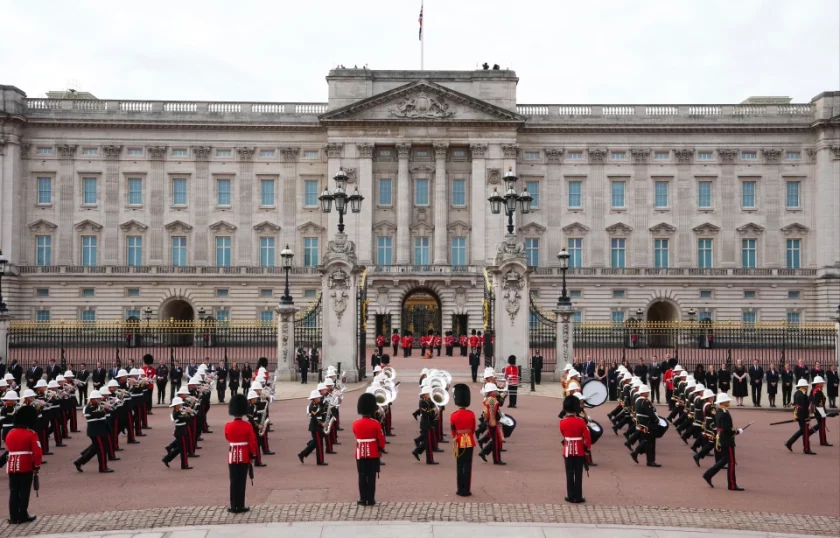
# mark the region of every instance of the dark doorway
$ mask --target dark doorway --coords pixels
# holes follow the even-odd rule
[[[648,346],[655,348],[669,348],[674,346],[674,339],[673,328],[668,326],[668,324],[678,321],[678,312],[675,305],[667,301],[658,301],[651,304],[646,313],[644,321],[647,321],[648,341]]]
[[[415,337],[415,347],[419,347],[419,336],[426,334],[430,330],[437,332],[441,332],[441,306],[439,298],[430,290],[417,290],[408,294],[403,300],[401,322],[403,332],[411,332]]]
[[[456,336],[460,336],[462,334],[468,334],[468,315],[464,314],[453,314],[452,319],[452,329],[451,329]]]
[[[205,334],[194,334],[192,325],[187,323],[195,321],[195,313],[193,308],[187,301],[178,299],[162,305],[160,311],[161,321],[171,321],[175,323],[167,332],[168,341],[169,345],[178,346],[190,346],[202,340],[209,340],[210,336],[208,331],[204,331]]]
[[[387,343],[390,343],[390,335],[392,331],[391,318],[391,314],[377,314],[375,317],[375,336],[383,335],[386,339]]]

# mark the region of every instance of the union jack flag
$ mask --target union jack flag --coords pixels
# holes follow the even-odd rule
[[[423,21],[423,6],[421,2],[421,10],[419,16],[418,23],[419,21],[419,32],[418,39],[422,41]]]

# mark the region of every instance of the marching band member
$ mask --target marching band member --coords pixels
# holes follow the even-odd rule
[[[54,440],[56,447],[63,447],[67,445],[63,441],[67,426],[63,424],[62,416],[61,399],[57,391],[60,388],[57,381],[53,378],[47,385],[44,391],[40,393],[41,399],[47,402],[45,409],[49,418],[48,422],[53,429]]]
[[[107,453],[108,460],[113,461],[118,461],[121,459],[116,457],[112,434],[113,426],[113,421],[116,411],[112,398],[111,393],[107,386],[103,386],[99,389],[102,399],[102,401],[108,404],[110,408],[106,414],[105,427],[106,434],[105,437],[105,446]]]
[[[184,401],[181,397],[175,396],[169,406],[172,410],[171,419],[174,424],[174,440],[166,448],[167,454],[161,460],[168,469],[170,462],[180,455],[181,465],[181,470],[189,470],[193,468],[189,464],[190,443],[189,438],[188,424],[191,413],[190,409],[184,405]]]
[[[262,383],[255,381],[252,385],[251,390],[257,394],[256,407],[256,412],[258,416],[258,423],[260,427],[257,434],[258,444],[263,455],[273,455],[276,453],[270,450],[268,442],[268,428],[266,425],[268,421],[268,408],[269,400],[265,394]],[[259,431],[262,431],[261,435]]]
[[[257,439],[257,451],[254,453],[255,467],[264,467],[268,465],[262,463],[261,452],[261,448],[259,440],[259,433],[261,428],[263,416],[258,413],[257,401],[259,400],[259,396],[257,392],[251,389],[246,396],[247,408],[247,419],[252,428]]]
[[[482,413],[485,419],[487,426],[489,439],[478,456],[485,462],[487,461],[486,455],[492,451],[493,457],[493,463],[496,465],[507,465],[501,459],[501,452],[503,441],[503,437],[498,421],[501,416],[500,405],[498,400],[499,390],[497,386],[493,383],[488,383],[482,391],[485,396]]]
[[[726,393],[719,393],[716,398],[717,411],[715,415],[716,431],[716,448],[718,456],[716,463],[708,470],[703,475],[704,480],[713,488],[712,479],[723,467],[728,467],[727,476],[728,489],[735,491],[744,491],[737,485],[735,469],[736,464],[735,453],[735,436],[745,432],[742,428],[735,429],[729,412],[730,398]]]
[[[9,524],[18,524],[32,522],[37,517],[29,514],[28,509],[32,485],[34,476],[39,472],[42,461],[42,449],[35,429],[37,418],[37,412],[33,407],[23,406],[15,413],[14,427],[6,437],[8,456],[6,471],[9,477]]]
[[[145,397],[145,391],[141,379],[142,373],[138,368],[134,368],[129,371],[129,379],[128,384],[131,395],[131,402],[133,426],[135,437],[140,437],[147,436],[142,431],[146,414]]]
[[[471,402],[471,396],[469,386],[465,384],[458,384],[453,387],[453,398],[458,410],[451,414],[450,421],[453,443],[453,450],[456,461],[456,477],[457,490],[456,495],[464,497],[471,497],[471,481],[473,454],[476,443],[475,433],[476,425],[475,414],[468,409]]]
[[[228,460],[230,483],[230,506],[227,510],[232,513],[242,513],[247,512],[251,509],[245,505],[245,496],[247,480],[251,466],[251,462],[258,449],[256,436],[251,426],[242,418],[247,414],[248,406],[245,396],[238,394],[232,397],[229,406],[229,414],[235,418],[226,424],[224,430],[225,438],[229,444]]]
[[[804,454],[815,455],[810,448],[809,434],[810,408],[810,400],[807,394],[809,383],[805,378],[800,378],[796,385],[797,390],[793,397],[794,419],[798,422],[799,428],[785,444],[785,447],[792,452],[792,446],[801,436],[803,441],[803,450]]]
[[[715,416],[717,411],[715,405],[715,395],[711,390],[707,389],[703,393],[702,398],[704,401],[702,413],[703,430],[700,439],[702,440],[700,449],[692,456],[697,466],[700,467],[700,460],[707,456],[715,448]]]
[[[419,455],[425,451],[427,465],[437,465],[433,455],[435,444],[435,436],[434,425],[436,420],[437,408],[431,398],[432,388],[428,385],[421,387],[420,397],[418,408],[413,414],[415,419],[420,418],[420,435],[414,439],[415,448],[412,453],[416,460],[420,461]]]
[[[571,363],[567,363],[564,367],[563,372],[560,377],[560,381],[561,387],[565,395],[567,381],[568,383],[568,372],[573,369],[573,365]]]
[[[638,393],[639,397],[635,403],[636,417],[638,424],[638,428],[641,433],[641,440],[636,448],[631,454],[632,459],[637,463],[639,454],[646,453],[647,467],[662,467],[656,461],[656,438],[652,430],[658,422],[659,418],[653,405],[650,401],[650,387],[646,385],[640,385]]]
[[[375,505],[376,478],[380,470],[380,453],[385,447],[385,439],[379,422],[372,418],[378,408],[375,396],[366,392],[360,395],[357,406],[357,411],[362,417],[353,423],[352,429],[356,439],[356,445],[355,456],[359,478],[359,496],[358,505],[367,506]]]
[[[308,408],[309,422],[309,431],[312,438],[307,444],[303,451],[297,454],[299,460],[304,464],[304,459],[314,451],[316,452],[316,457],[317,465],[322,466],[329,465],[324,460],[323,443],[324,429],[325,425],[322,418],[321,398],[323,394],[317,389],[311,392],[309,397],[310,403]]]
[[[94,455],[97,457],[100,473],[110,473],[114,471],[107,466],[107,449],[106,445],[107,429],[107,416],[109,411],[106,405],[101,402],[102,396],[99,391],[92,391],[89,397],[89,401],[84,409],[84,413],[87,423],[87,435],[91,441],[91,445],[82,452],[80,457],[73,462],[78,472],[83,472],[82,467],[84,465],[92,459]]]
[[[519,384],[519,369],[516,363],[516,356],[511,354],[508,358],[508,365],[504,370],[504,376],[510,400],[509,407],[512,408],[516,408],[518,384]]]
[[[825,412],[826,398],[825,394],[822,389],[825,381],[821,376],[817,375],[813,380],[812,386],[811,405],[816,423],[809,431],[808,436],[819,431],[820,446],[834,446],[827,441],[826,431],[826,426],[825,422],[827,417]]]
[[[587,424],[578,414],[580,407],[580,399],[571,396],[565,398],[563,404],[564,418],[560,419],[559,427],[563,438],[567,493],[565,500],[571,503],[581,503],[585,502],[582,489],[583,470],[586,460],[585,454],[591,447],[591,437]]]
[[[580,401],[578,416],[584,420],[587,424],[588,430],[590,426],[590,420],[585,410],[584,403],[587,398],[582,392],[578,392],[573,395]],[[590,450],[586,451],[585,458],[586,456],[586,462],[589,467],[597,467],[598,465],[593,461],[592,456],[592,451],[590,447]],[[590,435],[591,437],[591,430]]]

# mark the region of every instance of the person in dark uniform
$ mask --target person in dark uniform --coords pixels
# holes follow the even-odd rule
[[[479,455],[484,462],[488,462],[486,456],[492,452],[493,458],[494,465],[507,465],[501,459],[501,454],[503,443],[503,438],[499,421],[501,417],[501,411],[502,401],[499,397],[499,390],[494,382],[488,382],[484,387],[483,392],[485,396],[482,413],[487,429],[487,441]]]
[[[477,374],[480,363],[480,357],[475,351],[471,351],[469,355],[469,363],[473,382],[477,382]]]
[[[651,392],[651,403],[655,399],[657,404],[661,403],[660,394],[660,387],[662,376],[662,371],[661,364],[657,361],[657,357],[654,354],[649,371],[649,377]]]
[[[781,382],[783,406],[786,408],[790,406],[794,383],[794,374],[789,364],[785,363],[784,367],[781,373]]]
[[[713,489],[712,479],[722,468],[727,467],[727,479],[728,489],[734,491],[743,491],[744,489],[738,486],[736,479],[735,436],[743,434],[744,430],[740,428],[735,430],[729,408],[731,400],[726,393],[717,394],[716,402],[717,410],[715,414],[716,434],[716,463],[702,475],[704,479]]]
[[[252,427],[243,417],[247,414],[248,408],[246,397],[240,394],[232,396],[229,406],[229,413],[234,419],[226,424],[224,430],[225,438],[229,444],[228,455],[230,490],[230,505],[226,511],[233,513],[245,513],[251,509],[245,505],[245,495],[248,475],[252,468],[251,463],[253,457],[257,450],[257,439]]]
[[[724,393],[728,393],[731,387],[731,371],[728,370],[727,364],[723,363],[718,371],[718,378],[719,388],[720,392]]]
[[[643,453],[646,454],[647,464],[648,467],[662,467],[656,461],[656,438],[654,434],[653,429],[657,427],[659,418],[650,399],[650,394],[651,390],[649,386],[643,384],[638,391],[638,397],[635,403],[636,418],[638,423],[638,428],[641,434],[641,440],[635,449],[631,453],[631,457],[638,464],[638,456]]]
[[[775,369],[775,365],[771,363],[768,370],[765,375],[767,383],[767,390],[770,407],[776,407],[775,401],[778,389],[779,377],[780,377],[779,372]]]
[[[302,347],[298,348],[297,363],[301,380],[301,384],[308,384],[308,374],[310,366],[309,358]]]
[[[322,466],[329,465],[324,460],[324,450],[323,441],[325,424],[323,419],[321,401],[321,392],[316,389],[311,392],[309,398],[310,401],[308,409],[309,417],[309,431],[312,438],[307,444],[304,450],[297,454],[298,459],[303,463],[305,458],[309,456],[315,450],[317,465]]]
[[[809,436],[819,431],[820,446],[834,446],[827,441],[826,431],[826,426],[825,422],[827,417],[825,412],[826,398],[823,388],[825,381],[821,376],[816,376],[813,381],[811,400],[814,412],[813,415],[817,423],[809,431]]]
[[[838,393],[840,390],[840,374],[838,374],[837,365],[831,364],[828,371],[826,373],[826,386],[829,403],[830,408],[835,409],[837,408],[836,402],[837,404]]]
[[[47,377],[47,381],[55,380],[57,376],[62,374],[61,366],[57,364],[55,359],[50,359],[49,364],[46,371]]]
[[[32,365],[29,369],[26,370],[26,383],[28,388],[34,390],[37,383],[43,376],[43,369],[38,365],[37,360],[33,360]]]
[[[509,408],[516,408],[519,380],[519,368],[516,364],[516,356],[511,354],[508,358],[508,365],[504,370],[504,378],[508,389],[509,401]]]
[[[471,401],[471,394],[468,384],[456,384],[453,388],[453,396],[454,402],[458,409],[450,415],[451,432],[456,463],[456,478],[457,490],[456,495],[463,497],[471,497],[471,481],[473,454],[476,443],[475,435],[476,425],[476,416],[469,408]]]
[[[400,338],[398,329],[393,329],[390,339],[392,350],[392,355],[397,356],[399,348],[400,342]]]
[[[543,365],[543,357],[538,349],[536,350],[532,358],[531,368],[533,373],[535,385],[539,385],[541,382],[541,376]]]
[[[33,522],[37,517],[29,514],[28,509],[32,485],[34,477],[39,472],[42,461],[42,449],[38,439],[38,434],[34,431],[37,419],[37,412],[34,407],[26,405],[20,408],[15,414],[14,427],[5,438],[8,452],[8,458],[6,469],[9,479],[9,524],[19,524]]]
[[[172,443],[166,447],[167,454],[161,460],[168,468],[171,461],[180,456],[182,470],[189,470],[193,468],[189,465],[189,457],[191,440],[189,434],[189,423],[193,412],[183,403],[185,403],[181,397],[174,397],[169,407],[174,409],[172,411],[171,419],[174,424],[174,439]]]
[[[580,400],[574,396],[567,396],[563,402],[563,416],[559,424],[560,431],[563,436],[564,454],[566,477],[567,493],[565,500],[570,503],[581,503],[585,502],[582,489],[583,471],[586,460],[586,454],[591,448],[591,436],[586,421],[577,415],[581,409]]]
[[[647,383],[648,369],[644,363],[642,358],[638,358],[638,363],[635,367],[633,372],[635,376],[639,377],[642,383],[645,384]]]
[[[88,381],[91,375],[91,372],[87,370],[85,363],[81,363],[79,371],[73,371],[76,380],[81,382],[78,386],[79,395],[78,400],[80,405],[86,405],[88,398]]]
[[[797,390],[793,397],[794,417],[798,424],[798,429],[789,440],[785,443],[785,447],[792,452],[792,446],[801,436],[803,441],[803,452],[809,455],[813,455],[817,454],[810,450],[809,434],[810,408],[810,399],[807,393],[808,389],[809,383],[804,377],[797,382],[796,386]]]
[[[425,386],[421,389],[418,409],[412,414],[416,420],[419,416],[420,424],[420,435],[414,441],[416,448],[412,451],[412,455],[420,462],[419,454],[426,452],[426,465],[438,465],[434,460],[433,452],[435,447],[435,426],[437,418],[437,408],[431,398],[431,394],[432,390],[430,386]]]
[[[356,441],[355,456],[358,476],[359,492],[359,499],[356,504],[363,506],[375,506],[376,479],[380,471],[380,455],[385,449],[385,439],[380,422],[373,418],[378,408],[376,398],[373,394],[366,392],[360,395],[357,405],[357,411],[361,418],[353,422],[352,428]]]
[[[169,378],[169,368],[164,363],[162,359],[155,371],[155,381],[157,388],[157,404],[161,405],[165,402],[166,388]]]
[[[93,390],[100,390],[105,385],[106,381],[107,371],[103,366],[101,362],[97,362],[97,366],[93,371],[91,375]]]
[[[371,355],[371,369],[373,370],[376,366],[381,365],[382,357],[383,356],[381,352],[377,350],[376,352]]]
[[[176,360],[173,367],[169,373],[170,383],[171,381],[170,390],[170,403],[175,396],[176,392],[181,388],[184,373],[179,361]]]
[[[378,353],[381,354],[383,353],[383,350],[386,344],[386,339],[384,335],[380,334],[376,336],[375,342]]]
[[[761,403],[762,389],[764,374],[763,368],[759,364],[758,359],[754,359],[753,364],[749,371],[752,399],[754,406],[761,407]]]
[[[220,403],[225,403],[225,394],[227,390],[227,383],[229,371],[222,360],[221,360],[216,368],[216,387],[217,397]]]
[[[107,417],[110,411],[108,407],[101,402],[102,397],[98,390],[90,393],[90,400],[84,409],[84,415],[87,421],[86,433],[92,444],[82,452],[80,457],[73,462],[78,472],[83,472],[82,467],[96,455],[100,473],[110,473],[114,471],[107,466],[107,454],[108,434]]]

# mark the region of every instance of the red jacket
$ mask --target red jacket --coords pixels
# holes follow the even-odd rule
[[[451,336],[447,336],[446,338],[445,336],[445,346],[448,347],[454,347],[455,339],[455,338]]]
[[[467,346],[468,340],[466,336],[460,336],[458,340],[460,346],[463,347]]]
[[[401,341],[401,344],[403,348],[410,348],[412,343],[409,337],[408,336],[404,336]]]
[[[391,339],[391,344],[394,345],[398,345],[400,341],[400,338],[398,334],[392,334]]]
[[[421,347],[425,347],[428,346],[429,342],[429,338],[425,336],[421,336],[419,340],[419,343]]]
[[[674,374],[673,369],[667,369],[663,376],[663,380],[667,390],[673,390],[673,380]]]
[[[385,446],[385,439],[380,422],[371,418],[364,417],[355,421],[352,427],[356,440],[355,459],[378,459],[380,455],[380,450],[384,450]]]
[[[379,347],[384,347],[386,342],[385,337],[381,335],[380,335],[376,337],[376,346]]]
[[[442,343],[442,338],[439,336],[435,336],[433,340],[433,345],[438,348],[441,347]]]
[[[504,369],[505,379],[509,385],[514,386],[518,386],[519,382],[519,373],[517,365],[509,365]]]
[[[236,418],[225,425],[225,438],[229,443],[228,464],[247,463],[251,463],[251,454],[256,455],[258,448],[256,435],[252,426],[250,423],[240,418]]]
[[[564,438],[564,456],[584,456],[587,449],[591,448],[591,440],[590,433],[585,420],[579,417],[568,415],[559,422],[560,431]]]
[[[32,430],[15,426],[7,435],[5,441],[8,452],[8,460],[6,471],[9,474],[28,473],[40,468],[42,461],[42,449],[39,440],[38,434]]]
[[[156,376],[156,371],[155,367],[149,365],[145,365],[141,368],[144,373],[145,377],[146,377],[150,380],[155,380]]]
[[[458,448],[467,448],[476,446],[475,432],[476,428],[476,418],[474,413],[468,409],[459,409],[450,415],[450,421],[454,446]]]
[[[478,347],[479,341],[478,337],[476,336],[470,336],[469,339],[469,346],[472,348]]]

